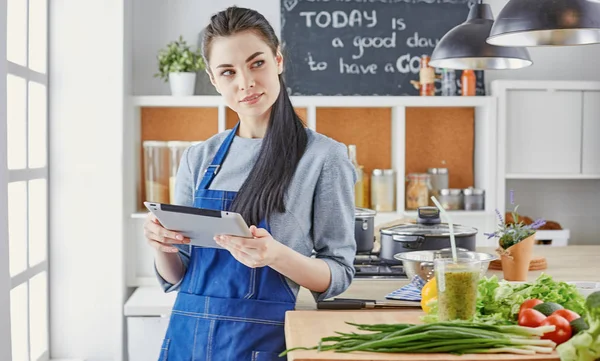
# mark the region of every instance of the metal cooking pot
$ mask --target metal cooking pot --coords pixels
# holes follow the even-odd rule
[[[406,224],[380,229],[380,235],[381,245],[380,258],[388,262],[397,264],[402,263],[394,255],[405,252],[419,251],[424,250],[439,250],[451,246],[450,239],[449,225],[440,221],[439,210],[435,207],[419,207],[417,211],[417,220],[416,224]],[[475,228],[454,224],[453,229],[456,243],[456,247],[463,248],[469,251],[475,251],[477,229]]]
[[[374,244],[375,235],[374,228],[374,220],[376,213],[376,211],[369,209],[356,207],[355,212],[355,239],[357,246],[356,253],[368,253],[372,251]]]

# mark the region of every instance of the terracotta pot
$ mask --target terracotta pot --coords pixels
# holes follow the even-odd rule
[[[535,232],[534,234],[505,250],[500,254],[504,279],[508,281],[527,281],[527,279],[530,263],[532,256],[532,251],[535,240]]]

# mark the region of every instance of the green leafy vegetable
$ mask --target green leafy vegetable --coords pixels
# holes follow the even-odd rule
[[[586,318],[589,328],[580,332],[574,336],[568,341],[558,346],[557,350],[562,361],[592,361],[600,359],[600,291],[589,295],[586,301],[585,305],[587,312]]]
[[[541,274],[534,282],[522,283],[511,283],[498,279],[495,275],[488,278],[484,277],[479,281],[476,314],[474,320],[494,324],[512,324],[517,323],[519,309],[524,300],[536,298],[546,302],[557,303],[568,309],[581,315],[585,315],[585,299],[579,292],[575,286],[562,281],[555,281],[548,274]],[[430,313],[421,319],[425,322],[437,322],[437,307],[432,300]]]

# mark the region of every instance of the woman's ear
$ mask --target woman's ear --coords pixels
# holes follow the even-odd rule
[[[280,48],[278,48],[275,59],[276,59],[276,61],[278,69],[278,73],[281,74],[283,71],[283,56],[281,52]]]
[[[221,94],[221,93],[217,85],[213,75],[212,74],[207,68],[206,70],[205,70],[209,77],[211,83],[215,88],[218,93]]]

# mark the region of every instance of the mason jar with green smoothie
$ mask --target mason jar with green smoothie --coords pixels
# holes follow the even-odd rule
[[[476,310],[477,288],[481,270],[481,261],[464,258],[458,258],[456,262],[451,258],[440,258],[434,260],[434,270],[436,279],[438,295],[438,316],[440,321],[463,320],[469,320],[473,318]]]

